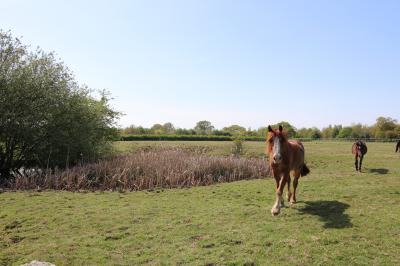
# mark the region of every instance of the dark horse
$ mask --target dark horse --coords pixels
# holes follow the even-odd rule
[[[361,172],[362,161],[364,156],[367,152],[367,147],[365,143],[360,140],[357,140],[352,146],[352,154],[355,155],[355,165],[356,171],[360,171]],[[360,158],[359,163],[358,165],[358,158]]]
[[[303,145],[298,141],[289,141],[281,125],[277,131],[268,126],[267,144],[267,152],[269,155],[269,165],[276,182],[276,200],[274,205],[271,210],[272,215],[278,215],[283,204],[283,192],[286,182],[288,185],[288,200],[291,204],[296,202],[296,190],[300,176],[306,176],[310,171],[304,162],[305,151]],[[293,172],[293,194],[290,190],[290,184],[291,180],[290,176],[290,172]]]
[[[397,143],[396,147],[396,151],[394,152],[400,151],[400,139]]]

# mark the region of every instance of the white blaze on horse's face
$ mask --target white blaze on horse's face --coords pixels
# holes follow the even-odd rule
[[[277,136],[274,137],[273,155],[273,160],[275,164],[279,164],[280,163],[282,158],[281,155],[281,147],[280,138]]]
[[[362,148],[361,145],[358,149],[358,152],[359,156],[363,156]]]

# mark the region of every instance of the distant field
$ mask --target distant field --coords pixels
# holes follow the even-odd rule
[[[204,149],[208,154],[213,155],[230,155],[233,143],[234,142],[228,141],[119,141],[114,144],[117,153],[129,153],[141,148],[166,146],[171,147],[196,148],[200,147]],[[265,142],[257,142],[249,141],[244,143],[244,156],[249,157],[265,157]]]
[[[394,143],[368,143],[369,150],[364,160],[362,173],[355,173],[350,142],[305,142],[306,160],[312,174],[300,179],[297,205],[284,208],[279,216],[271,217],[270,209],[274,201],[274,180],[268,179],[236,182],[203,187],[122,193],[113,192],[78,193],[49,191],[43,192],[6,192],[0,194],[0,265],[16,265],[36,259],[55,263],[59,265],[136,265],[140,264],[157,265],[204,265],[208,263],[218,265],[295,265],[400,265],[400,154],[394,154]],[[231,142],[120,142],[115,144],[119,152],[126,152],[150,145],[163,145],[204,146],[209,154],[226,155],[230,153]],[[264,144],[259,142],[245,142],[246,156],[263,156]]]

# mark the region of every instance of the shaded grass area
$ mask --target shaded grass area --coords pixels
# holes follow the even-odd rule
[[[243,181],[186,189],[175,189],[147,191],[129,193],[107,192],[74,193],[70,192],[6,192],[0,194],[0,265],[17,265],[34,259],[52,262],[58,265],[136,265],[140,264],[155,265],[165,264],[204,265],[208,263],[219,265],[242,265],[246,263],[260,265],[321,265],[365,264],[380,265],[398,265],[400,261],[399,249],[400,225],[400,155],[393,153],[392,145],[387,144],[371,143],[363,164],[365,168],[363,173],[355,173],[350,143],[325,143],[305,143],[307,164],[312,166],[310,175],[300,179],[297,204],[283,208],[280,216],[272,217],[270,212],[274,199],[274,181],[270,179]],[[368,169],[389,169],[385,175]]]
[[[351,205],[334,200],[328,201],[318,201],[309,201],[305,202],[305,206],[299,210],[301,214],[309,214],[313,215],[318,216],[320,220],[324,222],[324,228],[344,228],[353,226],[348,215],[343,212]]]

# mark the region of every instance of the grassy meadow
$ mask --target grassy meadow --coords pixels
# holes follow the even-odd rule
[[[60,265],[298,265],[400,265],[400,154],[394,154],[394,143],[368,143],[368,152],[364,160],[362,173],[355,172],[350,142],[305,142],[307,164],[312,172],[300,180],[296,205],[284,207],[278,217],[272,217],[270,211],[275,199],[274,188],[276,183],[270,178],[181,189],[159,189],[135,192],[91,192],[79,193],[56,191],[0,192],[0,265],[18,265],[34,260],[48,261]],[[214,155],[229,155],[232,143],[227,142],[119,142],[115,144],[118,152],[129,153],[142,147],[158,145],[176,145],[190,148],[201,146],[208,153]],[[264,143],[247,141],[244,145],[246,157],[264,157]]]
[[[230,154],[232,150],[233,146],[233,142],[227,141],[119,141],[114,143],[115,152],[119,154],[130,153],[140,149],[152,148],[157,147],[174,147],[191,150],[195,150],[202,149],[206,153],[210,155],[219,156],[225,156]],[[248,142],[244,142],[244,149],[243,156],[250,157],[265,158],[265,144],[262,142],[258,142],[250,141]]]

